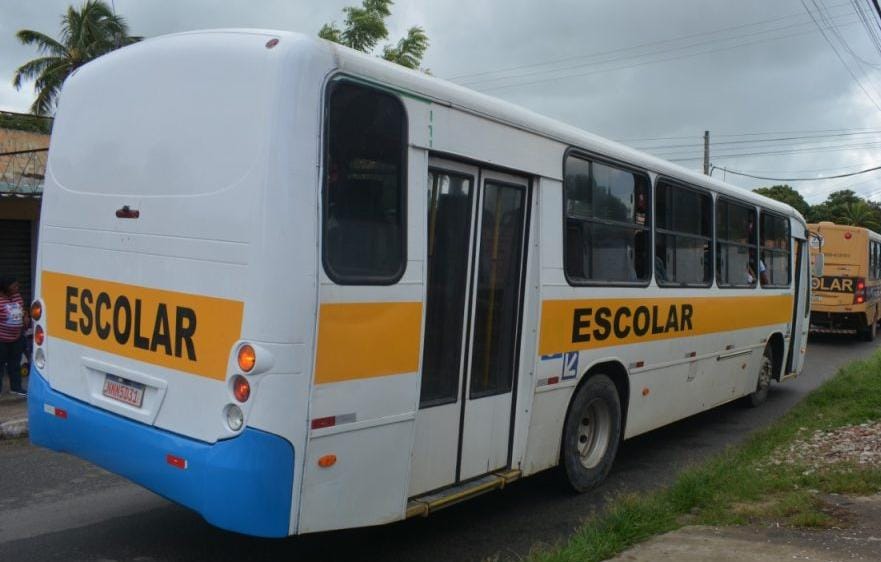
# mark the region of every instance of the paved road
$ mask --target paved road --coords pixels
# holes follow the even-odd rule
[[[424,518],[378,528],[336,532],[278,540],[253,539],[215,529],[190,512],[74,458],[31,447],[23,442],[0,442],[0,560],[16,561],[83,560],[179,561],[312,560],[364,559],[373,560],[449,560],[521,557],[537,544],[551,544],[565,539],[586,515],[603,507],[609,496],[619,492],[648,490],[669,482],[681,469],[743,439],[748,433],[773,421],[846,362],[868,356],[877,346],[844,338],[823,337],[810,342],[806,372],[796,380],[772,388],[767,404],[754,410],[734,405],[724,406],[624,443],[608,481],[596,491],[583,495],[572,495],[561,486],[552,471],[526,479],[506,488]]]

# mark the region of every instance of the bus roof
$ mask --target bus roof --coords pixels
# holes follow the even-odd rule
[[[539,135],[582,150],[593,152],[634,165],[655,173],[702,187],[794,217],[802,224],[806,222],[799,212],[788,205],[701,174],[683,167],[502,100],[469,89],[426,73],[410,69],[332,42],[294,32],[259,29],[216,29],[178,33],[174,36],[224,33],[266,35],[282,39],[278,46],[301,51],[311,50],[332,56],[338,71],[380,84],[401,93],[453,108]],[[164,39],[158,36],[125,49],[139,48]],[[304,56],[308,56],[308,52],[300,52]],[[284,38],[293,40],[285,43]]]
[[[820,229],[827,230],[840,230],[857,231],[866,234],[870,240],[881,241],[881,234],[867,228],[858,226],[837,224],[829,221],[822,221],[817,223],[809,223],[808,228],[812,231],[816,231]]]

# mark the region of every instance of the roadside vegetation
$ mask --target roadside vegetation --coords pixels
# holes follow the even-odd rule
[[[825,432],[842,431],[868,432],[881,418],[881,352],[869,359],[849,364],[769,428],[756,433],[744,444],[730,449],[706,463],[685,472],[668,488],[649,495],[630,495],[617,498],[607,511],[588,520],[565,545],[537,550],[530,556],[534,562],[604,560],[647,538],[688,525],[778,524],[795,527],[824,528],[846,524],[823,499],[824,494],[844,494],[865,495],[881,491],[881,463],[861,463],[845,457],[826,462],[819,453],[798,454],[799,449],[824,438]],[[834,434],[825,441],[834,441]]]

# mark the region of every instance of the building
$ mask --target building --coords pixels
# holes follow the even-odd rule
[[[31,302],[39,219],[51,120],[28,115],[0,112],[0,275],[13,274],[20,280],[22,295],[26,302]]]

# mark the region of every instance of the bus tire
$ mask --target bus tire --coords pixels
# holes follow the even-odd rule
[[[561,463],[568,483],[576,492],[584,492],[593,488],[603,481],[609,472],[615,457],[620,439],[622,423],[621,404],[617,389],[611,379],[605,375],[598,374],[590,377],[578,390],[572,400],[564,425],[561,450]]]
[[[770,346],[766,346],[760,364],[757,376],[756,390],[746,397],[747,404],[752,407],[758,407],[766,401],[773,374],[773,352]]]
[[[862,332],[862,336],[865,341],[869,342],[873,341],[876,337],[877,333],[877,321],[870,321],[867,326]]]

